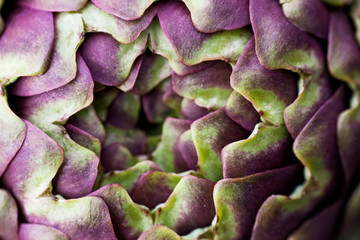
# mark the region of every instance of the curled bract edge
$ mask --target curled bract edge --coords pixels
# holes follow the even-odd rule
[[[32,0],[0,1],[0,68],[0,239],[20,239],[217,239],[359,239],[359,203],[360,109],[359,100],[360,73],[359,0],[241,0],[237,1],[151,0],[94,0],[56,1]],[[349,13],[339,6],[348,6]]]

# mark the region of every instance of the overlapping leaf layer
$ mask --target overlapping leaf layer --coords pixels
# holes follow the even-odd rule
[[[57,0],[0,0],[0,178],[0,238],[5,240],[28,239],[97,239],[154,240],[207,239],[225,240],[308,239],[360,239],[360,178],[360,8],[360,0],[205,0],[201,1],[189,0]]]

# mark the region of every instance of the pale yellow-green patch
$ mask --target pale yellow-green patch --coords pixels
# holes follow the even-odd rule
[[[321,186],[325,186],[330,180],[332,176],[328,169],[325,169],[324,163],[321,158],[317,157],[310,157],[306,159],[306,167],[309,168],[310,173],[311,171],[311,176],[312,176],[316,179],[317,183]]]
[[[301,197],[306,186],[306,182],[303,183],[297,186],[296,187],[293,191],[289,196],[292,200],[293,199],[301,198]]]
[[[133,43],[127,44],[120,44],[120,46],[117,53],[118,57],[118,63],[117,74],[120,79],[126,79],[128,76],[135,60],[138,56],[145,52],[146,48],[147,40],[147,33],[145,30]]]
[[[182,176],[174,173],[163,172],[159,171],[155,171],[151,173],[151,177],[146,180],[148,180],[150,185],[155,185],[160,183],[160,184],[164,184],[170,188],[168,189],[174,189],[180,180],[181,180]],[[186,175],[188,175],[187,173]],[[161,179],[161,182],[160,181]]]
[[[39,24],[38,28],[43,30],[43,32],[31,27],[31,30],[23,32],[23,29],[17,29],[18,32],[12,31],[12,39],[6,39],[6,35],[2,35],[3,40],[4,39],[0,56],[0,79],[12,79],[21,76],[32,76],[41,74],[47,71],[49,60],[49,55],[51,54],[52,36],[50,30],[46,25],[46,21],[50,21],[49,16],[42,18],[41,14],[37,16],[35,13],[33,25]],[[18,17],[24,21],[24,13],[22,12]],[[20,37],[20,31],[23,36]],[[16,46],[15,48],[14,42],[16,42]]]
[[[153,52],[158,54],[168,59],[170,65],[173,71],[179,74],[181,74],[187,66],[184,65],[179,59],[172,46],[170,42],[167,38],[160,25],[159,21],[156,17],[146,31],[150,32],[149,33],[149,46],[148,46],[152,51]]]
[[[296,142],[294,143],[293,150],[297,158],[308,168],[312,175],[321,186],[325,185],[329,181],[331,177],[331,173],[325,167],[325,161],[322,156],[313,148],[318,145],[319,138],[318,134],[323,133],[321,132],[326,132],[328,127],[326,125],[318,126],[317,133],[310,135],[306,132],[302,133],[305,134],[302,138],[297,138]],[[310,157],[308,153],[313,153]]]
[[[18,76],[33,76],[38,75],[44,73],[47,69],[47,65],[44,61],[43,56],[33,55],[30,58],[20,54],[13,52],[11,53],[7,53],[4,57],[0,57],[0,79],[11,79]]]
[[[236,62],[240,56],[244,49],[247,43],[252,35],[247,29],[237,29],[235,30],[218,32],[211,35],[211,37],[202,44],[201,48],[196,51],[198,52],[192,56],[196,56],[192,59],[184,59],[184,63],[192,65],[205,61],[214,60],[223,60],[232,62]]]
[[[224,89],[217,87],[202,88],[202,87],[191,83],[196,83],[196,80],[192,81],[189,81],[188,84],[189,85],[185,91],[183,91],[183,96],[187,98],[193,99],[198,106],[213,110],[216,110],[222,107],[226,104],[227,99],[230,95],[232,91],[232,90],[228,89]]]
[[[51,181],[55,176],[59,168],[63,161],[62,156],[55,156],[51,157],[51,158],[47,156],[48,163],[47,161],[44,165],[44,162],[41,163],[36,165],[37,167],[36,171],[33,171],[30,178],[26,180],[26,185],[24,185],[24,190],[26,195],[22,196],[24,198],[32,198],[30,199],[36,198],[43,194],[49,187],[51,183]],[[36,160],[38,159],[34,159],[33,164],[35,165],[37,161]]]
[[[89,2],[84,8],[80,10],[81,15],[84,21],[85,28],[87,32],[103,32],[111,34],[115,39],[121,43],[128,44],[132,42],[137,38],[140,33],[141,29],[139,29],[137,25],[141,24],[141,20],[139,21],[127,21],[116,17],[102,10],[93,4]]]
[[[288,198],[284,196],[280,197],[278,196],[276,201],[282,202],[281,204],[284,209],[293,213],[297,211],[305,212],[312,208],[313,204],[317,202],[324,194],[327,182],[323,183],[320,182],[312,176],[308,179],[294,191],[292,195]]]
[[[32,200],[28,200],[24,206],[24,210],[27,214],[36,216],[40,218],[40,219],[45,218],[49,223],[53,224],[57,224],[58,227],[70,229],[73,228],[78,228],[80,224],[87,227],[89,231],[97,225],[101,225],[106,224],[104,221],[108,220],[107,224],[111,224],[111,222],[104,217],[108,216],[104,209],[104,205],[103,201],[96,197],[86,197],[75,199],[68,200],[60,199],[54,200],[53,197],[43,197]],[[81,223],[79,223],[79,219],[81,219]]]
[[[222,239],[234,239],[239,238],[238,230],[242,228],[241,223],[237,222],[234,215],[246,214],[246,212],[243,213],[235,212],[233,206],[237,206],[238,204],[243,205],[242,200],[247,198],[248,193],[244,191],[244,186],[257,183],[256,178],[248,177],[240,180],[242,181],[235,180],[235,182],[229,180],[225,180],[220,182],[215,186],[214,191],[214,201],[218,219],[217,220],[216,229],[217,227],[216,235],[215,239],[219,240]]]
[[[353,93],[353,94],[350,100],[350,108],[355,108],[359,107],[360,101],[359,103],[360,99],[360,92],[357,92]]]
[[[90,150],[95,153],[98,157],[100,157],[101,151],[101,142],[96,138],[92,136],[87,136],[87,142],[80,142],[79,144],[84,147]]]
[[[220,180],[223,176],[222,171],[222,166],[220,156],[211,148],[216,142],[219,132],[219,128],[222,127],[215,124],[211,126],[207,125],[202,126],[201,122],[191,125],[192,136],[196,149],[198,156],[198,160],[199,170],[202,175],[207,179],[212,181],[216,181]]]
[[[185,240],[203,239],[214,239],[214,231],[213,226],[209,226],[202,228],[198,228],[194,230],[188,234],[181,237]]]
[[[132,228],[132,233],[134,234],[137,232],[142,232],[146,231],[150,228],[152,227],[153,223],[152,217],[151,217],[150,213],[145,213],[145,209],[141,209],[141,207],[135,203],[131,203],[127,202],[127,204],[124,204],[124,211],[127,222]],[[129,196],[130,200],[132,199]]]
[[[298,91],[298,97],[304,90],[304,79],[300,77],[297,83]]]
[[[196,1],[198,0],[183,0],[187,7],[190,11],[191,15],[191,18],[193,22],[196,27],[201,27],[204,23],[207,25],[212,25],[216,20],[215,18],[211,18],[209,14],[203,14],[208,11],[211,11],[213,7],[212,5],[212,1],[208,0]]]
[[[314,80],[312,80],[302,92],[295,101],[292,105],[296,105],[299,107],[310,107],[314,105],[315,102],[319,100],[321,90],[318,83]]]
[[[11,205],[12,200],[9,193],[5,190],[4,189],[0,189],[0,216],[3,217],[9,209]]]
[[[111,34],[116,40],[122,43],[130,43],[126,37],[130,34],[129,29],[124,28],[122,33],[118,28],[117,18],[114,16],[102,10],[93,4],[89,2],[84,8],[79,11],[83,19],[86,32],[103,32]]]
[[[257,130],[256,134],[251,136],[247,139],[232,143],[224,147],[223,151],[230,155],[235,154],[238,150],[246,154],[250,154],[251,157],[253,153],[256,154],[267,151],[270,147],[275,146],[281,141],[287,139],[289,135],[284,125],[276,126],[272,126],[262,123],[257,125]]]
[[[296,212],[301,211],[307,211],[307,210],[312,203],[313,198],[311,197],[312,193],[308,194],[310,195],[302,195],[302,197],[293,199],[289,199],[285,197],[287,196],[277,196],[275,201],[273,198],[273,202],[279,202],[277,203],[285,209],[285,210],[290,212],[291,213],[296,214]],[[305,184],[309,186],[311,185],[307,184]]]
[[[187,215],[192,207],[187,205],[192,203],[185,200],[188,196],[190,191],[194,190],[187,182],[182,179],[176,186],[173,192],[169,197],[165,204],[160,208],[156,212],[155,219],[154,223],[166,226],[170,228],[174,229],[175,226],[180,213],[183,215]]]
[[[212,1],[210,0],[196,1],[198,0],[183,0],[183,1],[189,9],[196,11],[194,12],[200,11],[200,12],[204,9],[205,9],[212,6],[211,5]]]
[[[226,31],[212,34],[210,39],[204,42],[200,48],[194,46],[194,51],[197,52],[190,55],[196,57],[189,59],[182,59],[183,62],[188,65],[194,65],[204,61],[217,60],[221,60],[230,61],[231,63],[235,63],[241,54],[252,34],[246,29],[235,29],[237,30]],[[175,72],[180,74],[186,66],[180,61],[180,57],[175,51],[160,26],[158,19],[154,19],[154,20],[148,29],[150,34],[150,42],[149,46],[152,51],[167,58],[172,68]]]
[[[264,123],[260,122],[261,123],[257,123],[254,128],[252,132],[249,136],[248,139],[255,137],[255,136],[258,132],[260,127],[262,127]]]
[[[301,49],[294,49],[289,47],[285,48],[279,42],[274,40],[279,38],[283,34],[281,29],[274,28],[267,34],[263,36],[258,36],[257,42],[264,42],[267,44],[258,45],[257,52],[261,52],[259,59],[261,63],[269,68],[274,69],[282,68],[294,71],[298,71],[298,69],[302,69],[301,74],[314,74],[319,73],[323,71],[323,67],[319,59],[318,60],[313,49],[309,49],[308,51]],[[272,21],[271,17],[268,16],[269,19],[264,18],[262,22]]]
[[[283,113],[286,107],[285,103],[279,99],[277,95],[271,91],[260,88],[254,88],[250,89],[245,89],[247,90],[240,93],[253,103],[253,105],[258,112],[262,111],[263,113],[261,116],[263,120],[267,121],[275,125],[280,125],[284,124]]]
[[[216,202],[218,203],[215,203],[218,215],[218,221],[216,226],[218,230],[217,231],[215,235],[215,240],[226,239],[236,239],[237,235],[238,235],[236,230],[237,226],[233,210],[229,207],[229,205],[224,203],[220,201]]]
[[[164,79],[170,76],[171,72],[171,68],[168,62],[163,58],[159,58],[159,60],[155,63],[153,68],[151,72],[152,79],[153,78],[157,78]]]
[[[311,74],[315,74],[314,70],[318,71],[322,71],[323,67],[319,61],[319,59],[315,56],[315,52],[316,51],[312,50],[307,51],[299,49],[295,49],[288,52],[282,56],[283,60],[287,63],[298,68],[306,69],[305,70],[304,72],[309,74],[311,72],[307,72],[306,70],[312,70]]]
[[[137,181],[141,175],[151,170],[152,166],[151,162],[147,161],[142,161],[131,167],[125,170],[121,171],[116,171],[110,172],[104,175],[103,180],[100,185],[101,186],[105,186],[109,184],[116,183],[120,184],[123,187],[128,191],[129,191],[136,185]]]
[[[65,155],[64,164],[70,164],[76,169],[80,170],[86,167],[98,158],[94,152],[80,145],[71,139],[69,135],[66,132],[65,128],[60,126],[52,125],[47,128],[42,130],[59,144],[64,150]]]
[[[356,32],[356,36],[358,44],[360,45],[360,16],[358,19],[354,20],[355,28],[357,29]]]
[[[92,92],[90,96],[84,95],[85,99],[81,99],[80,94],[83,93],[79,91],[75,93],[72,97],[76,98],[76,95],[80,96],[76,99],[57,98],[55,103],[54,101],[43,102],[42,105],[37,107],[36,109],[27,119],[45,131],[48,125],[52,124],[63,125],[67,120],[70,116],[91,104],[92,100]],[[84,100],[83,103],[79,101]]]
[[[201,123],[196,124],[192,125],[191,130],[192,128],[192,136],[193,140],[200,143],[200,137],[206,137],[207,142],[214,144],[216,143],[216,137],[218,136],[219,128],[222,126],[218,123],[215,123],[211,126],[207,125],[205,126],[201,126]]]
[[[177,138],[179,137],[181,133],[175,128],[173,127],[169,121],[165,121],[163,125],[161,140],[160,142],[155,150],[152,155],[152,160],[163,170],[167,172],[175,172],[174,158],[173,151],[172,149],[174,144],[177,142]]]
[[[104,197],[105,199],[109,198],[113,201],[117,202],[116,209],[115,211],[118,211],[123,213],[125,217],[126,225],[131,228],[132,234],[137,234],[145,231],[149,229],[153,225],[153,221],[151,217],[150,213],[147,208],[144,208],[134,203],[129,195],[125,189],[121,187],[117,187],[115,193],[111,193],[113,196],[108,195]]]
[[[84,81],[84,79],[75,79],[67,85],[63,86],[62,88],[53,90],[42,94],[42,95],[35,96],[35,99],[29,99],[29,101],[34,101],[38,106],[31,106],[35,109],[29,114],[27,114],[26,119],[33,123],[44,131],[53,124],[58,125],[62,125],[66,122],[69,117],[79,111],[88,106],[92,103],[93,99],[93,82],[89,83]],[[62,95],[61,97],[57,97],[58,95]],[[84,78],[89,76],[83,76]]]
[[[134,92],[137,94],[142,94],[146,91],[147,92],[151,90],[162,81],[166,79],[171,76],[172,70],[168,60],[165,58],[159,55],[153,55],[151,59],[152,61],[151,65],[141,69],[141,76],[139,75],[137,79],[137,83],[135,85],[135,90],[136,89],[140,92]],[[127,91],[133,88],[133,84],[131,84],[126,82],[118,88],[124,91]],[[143,80],[144,79],[147,81],[140,81],[139,83],[139,79]]]
[[[181,136],[180,141],[185,142],[189,141],[193,141],[192,138],[192,132],[190,128],[189,130],[185,131]]]
[[[304,179],[307,181],[309,181],[312,176],[312,174],[310,170],[306,167],[304,167]]]
[[[65,63],[71,63],[73,68],[72,71],[76,72],[76,59],[75,55],[76,51],[80,45],[83,40],[84,30],[82,19],[80,14],[76,13],[60,13],[56,15],[55,27],[56,31],[55,49],[57,53],[63,58]]]
[[[304,17],[304,13],[305,9],[304,9],[306,6],[303,1],[299,0],[280,0],[280,3],[283,4],[282,7],[284,14],[287,18],[297,23],[300,18],[302,24],[311,25],[312,22],[310,21],[314,21],[310,18],[306,17]]]
[[[38,76],[38,77],[31,80],[36,82],[38,81],[42,84],[46,84],[47,81],[52,83],[52,88],[60,78],[60,82],[66,83],[72,81],[76,76],[77,71],[76,56],[76,52],[78,48],[82,42],[84,38],[84,32],[82,19],[80,14],[74,13],[59,13],[55,15],[55,41],[50,64],[48,71],[43,75]],[[31,86],[31,90],[35,90],[36,94],[35,86]],[[32,79],[25,79],[29,81]],[[55,88],[58,87],[56,84]]]
[[[293,199],[297,198],[301,198],[302,195],[308,184],[311,180],[313,176],[309,169],[305,166],[304,165],[303,173],[305,181],[297,186],[289,196],[289,197]]]
[[[177,176],[181,176],[181,177],[185,176],[190,175],[200,178],[205,178],[197,171],[193,170],[189,170],[184,172],[178,173],[177,172]]]
[[[321,91],[321,87],[319,81],[315,79],[312,79],[307,86],[303,90],[295,101],[285,109],[286,114],[291,118],[295,115],[299,113],[299,109],[303,109],[303,110],[307,111],[307,108],[309,108],[313,107],[320,98]],[[326,81],[325,77],[322,81]]]
[[[268,122],[275,125],[280,125],[284,124],[283,113],[286,107],[285,101],[280,98],[282,96],[277,96],[275,92],[258,87],[253,86],[253,80],[258,76],[257,69],[249,68],[244,72],[236,74],[232,76],[233,80],[232,81],[233,88],[253,104],[254,108],[259,112],[262,112],[261,118],[264,122]],[[242,81],[233,81],[238,78]]]

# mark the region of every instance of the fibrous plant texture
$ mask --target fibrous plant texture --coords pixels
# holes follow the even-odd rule
[[[171,240],[187,239],[250,240],[345,240],[360,239],[360,0],[127,0],[0,0],[0,240],[78,239]]]

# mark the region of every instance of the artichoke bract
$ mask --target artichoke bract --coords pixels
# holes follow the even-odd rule
[[[108,0],[0,0],[0,239],[8,240],[89,239],[159,240],[202,239],[231,240],[261,240],[360,239],[360,0],[202,0]]]

